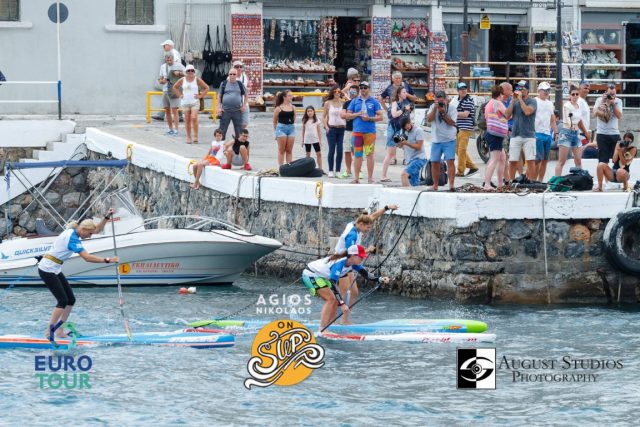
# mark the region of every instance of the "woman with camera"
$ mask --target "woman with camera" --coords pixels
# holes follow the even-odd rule
[[[396,133],[402,129],[400,124],[403,118],[410,117],[413,106],[408,98],[408,91],[402,85],[393,91],[391,106],[387,111],[389,121],[388,123],[386,149],[387,151],[383,162],[381,183],[392,181],[387,176],[388,169],[392,159],[396,159],[396,150],[397,146],[393,139]]]
[[[583,122],[580,106],[578,103],[579,95],[579,90],[577,86],[572,85],[570,91],[570,99],[563,105],[563,125],[559,132],[558,149],[558,162],[555,169],[555,176],[562,176],[562,170],[568,158],[569,149],[571,150],[574,158],[575,166],[581,168],[581,157],[582,151],[581,147],[580,130],[590,139],[590,133]]]
[[[594,191],[602,191],[603,177],[609,182],[620,183],[623,185],[623,191],[627,190],[629,176],[630,174],[630,165],[637,152],[637,148],[633,145],[634,137],[632,133],[628,132],[624,136],[622,141],[616,144],[613,156],[613,169],[606,163],[599,163],[597,167],[597,173],[598,187]]]

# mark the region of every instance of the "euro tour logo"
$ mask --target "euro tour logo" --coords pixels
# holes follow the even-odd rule
[[[39,381],[39,389],[91,389],[90,378],[89,372],[92,367],[92,359],[87,355],[83,355],[76,357],[69,355],[45,356],[35,356],[34,364],[36,373],[35,376]]]
[[[457,389],[496,389],[496,383],[495,364],[496,356],[496,348],[477,348],[469,349],[457,348]]]

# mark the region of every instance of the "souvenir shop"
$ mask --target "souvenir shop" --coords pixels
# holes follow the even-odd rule
[[[347,7],[318,7],[316,3],[309,3],[307,8],[303,1],[296,9],[272,2],[263,3],[262,20],[264,52],[263,88],[265,102],[273,99],[275,93],[286,88],[298,91],[326,91],[334,82],[342,86],[347,81],[347,69],[355,68],[379,91],[388,84],[392,70],[401,70],[405,78],[414,88],[419,90],[418,96],[426,99],[429,77],[428,60],[430,37],[428,17],[431,7],[392,7],[390,17],[372,17],[374,8],[365,1],[353,1]]]

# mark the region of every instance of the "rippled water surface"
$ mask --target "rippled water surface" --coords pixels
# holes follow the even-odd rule
[[[640,312],[637,308],[621,307],[474,306],[414,300],[377,294],[354,308],[353,322],[365,322],[393,318],[468,318],[486,321],[497,336],[497,356],[518,359],[527,358],[562,359],[562,357],[622,360],[623,369],[570,372],[598,374],[596,383],[513,383],[511,371],[498,369],[496,390],[457,390],[455,378],[456,346],[451,344],[411,344],[380,342],[321,342],[326,349],[325,366],[296,386],[246,390],[243,384],[251,347],[252,336],[239,337],[234,348],[205,350],[157,347],[106,347],[72,350],[73,356],[88,354],[92,359],[91,390],[39,390],[34,368],[34,356],[52,352],[25,350],[0,350],[0,425],[249,425],[367,426],[402,425],[637,425],[637,413],[640,400],[640,333]],[[235,286],[212,288],[200,287],[195,295],[178,296],[176,287],[125,289],[125,299],[133,331],[177,330],[183,322],[224,315],[256,300],[262,290],[288,283],[244,277]],[[14,289],[0,295],[0,333],[38,334],[44,329],[54,300],[46,289]],[[76,289],[77,305],[72,318],[84,334],[119,333],[123,330],[117,303],[117,289]],[[320,302],[313,300],[311,318],[319,317]],[[286,288],[279,293],[301,293],[300,288]],[[253,306],[243,317],[257,317]]]

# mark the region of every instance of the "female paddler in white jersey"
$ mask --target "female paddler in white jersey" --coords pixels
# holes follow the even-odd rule
[[[309,263],[303,272],[302,277],[303,282],[312,295],[317,295],[323,299],[325,303],[321,311],[320,330],[329,324],[329,322],[335,318],[337,308],[340,307],[345,315],[349,313],[349,306],[345,304],[337,286],[338,280],[346,275],[353,269],[369,280],[378,281],[385,284],[389,282],[388,277],[380,277],[368,272],[361,265],[368,256],[364,248],[360,245],[351,245],[347,250],[339,254],[335,254]]]
[[[374,221],[386,212],[390,210],[397,210],[398,206],[394,204],[390,204],[381,209],[374,212],[370,215],[366,212],[358,216],[355,222],[348,223],[338,240],[335,249],[336,254],[343,253],[349,247],[356,244],[360,245],[362,240],[363,234],[368,232],[372,228]],[[339,286],[340,292],[345,297],[350,290],[350,296],[348,302],[356,300],[359,294],[359,290],[353,273],[350,273],[339,280]],[[342,319],[342,324],[349,324],[349,313],[345,313]],[[376,248],[371,246],[365,251],[368,253],[374,253]]]
[[[95,256],[86,251],[79,240],[89,238],[95,233],[100,233],[115,210],[110,209],[108,213],[97,226],[90,218],[79,223],[73,222],[68,225],[68,229],[62,232],[54,241],[51,248],[39,262],[38,267],[39,274],[45,284],[57,300],[57,304],[53,311],[45,336],[50,340],[54,341],[54,334],[59,337],[68,337],[60,327],[68,318],[76,300],[70,285],[62,272],[63,263],[76,253],[86,261],[94,263],[102,263],[119,262],[119,257],[107,258]]]

